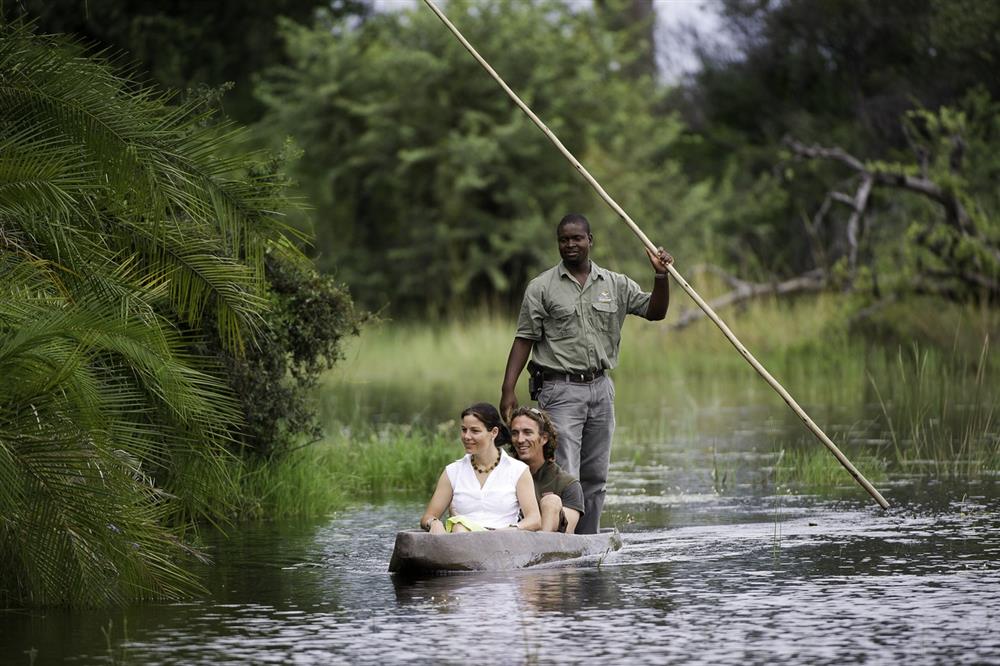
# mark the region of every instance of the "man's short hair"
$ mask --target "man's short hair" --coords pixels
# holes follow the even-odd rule
[[[557,236],[563,227],[569,224],[577,223],[582,224],[585,229],[587,234],[591,234],[591,230],[589,221],[584,215],[577,213],[571,213],[564,216],[559,222],[557,226]]]

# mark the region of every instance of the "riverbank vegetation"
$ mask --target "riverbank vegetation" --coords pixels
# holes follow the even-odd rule
[[[729,323],[748,346],[872,481],[911,475],[987,481],[1000,471],[1000,425],[995,404],[1000,365],[989,344],[1000,331],[1000,312],[953,306],[927,316],[942,344],[875,337],[869,326],[855,332],[844,314],[851,306],[849,297],[831,296],[794,303],[758,302],[733,315]],[[396,490],[428,494],[444,463],[461,455],[455,415],[469,402],[497,399],[513,323],[485,315],[448,323],[383,325],[366,330],[350,347],[342,364],[325,378],[319,394],[320,412],[331,436],[304,451],[292,466],[328,479],[340,479],[346,457],[351,456],[345,487],[374,494]],[[613,462],[654,466],[682,451],[709,458],[715,455],[714,446],[733,440],[732,422],[712,415],[744,410],[757,421],[744,424],[748,432],[764,429],[753,449],[780,462],[781,474],[761,468],[757,485],[816,489],[838,487],[856,490],[848,474],[707,320],[677,331],[668,325],[683,314],[676,312],[663,326],[630,319],[625,329],[621,363],[615,373],[618,420]],[[748,464],[739,456],[717,464],[720,492],[732,491],[738,464]],[[519,398],[527,401],[526,386],[520,387]],[[717,486],[713,480],[703,479],[704,487]]]
[[[263,156],[239,152],[235,130],[203,109],[200,99],[172,105],[170,96],[142,87],[67,40],[40,36],[20,25],[3,25],[0,44],[0,436],[0,602],[33,604],[82,603],[177,597],[198,586],[181,563],[194,554],[186,535],[197,523],[226,521],[239,503],[241,470],[247,460],[269,455],[310,432],[312,419],[299,408],[317,373],[337,356],[339,339],[354,332],[358,319],[346,294],[330,279],[317,274],[296,244],[302,239],[277,212],[288,208],[278,167]]]
[[[556,261],[552,226],[567,211],[585,212],[594,226],[596,262],[646,281],[650,268],[636,241],[420,3],[300,0],[252,5],[228,0],[193,7],[138,0],[125,11],[114,0],[25,0],[0,7],[0,564],[0,603],[100,603],[179,596],[197,587],[183,566],[194,555],[199,524],[327,512],[347,501],[397,489],[424,492],[441,466],[458,452],[450,420],[469,401],[496,400],[516,307],[527,280]],[[680,44],[678,34],[657,28],[653,0],[448,0],[451,19],[654,240],[675,254],[679,271],[712,302],[773,375],[873,473],[981,476],[996,473],[997,306],[1000,301],[1000,79],[1000,5],[947,0],[893,3],[723,0],[712,3],[717,34],[691,34],[696,68],[668,81],[657,60]],[[667,327],[629,322],[619,370],[617,462],[656,461],[694,441],[731,438],[711,419],[712,410],[745,409],[766,425],[795,419],[677,289]],[[781,462],[780,478],[825,485],[844,476],[806,432],[777,426],[767,455]],[[720,456],[715,487],[732,489],[731,461]]]

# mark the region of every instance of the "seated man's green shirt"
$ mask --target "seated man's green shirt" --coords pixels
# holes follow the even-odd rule
[[[563,471],[559,465],[553,461],[546,461],[533,476],[536,496],[540,502],[543,495],[550,493],[558,495],[561,499],[564,508],[574,509],[582,515],[584,511],[584,498],[581,484],[575,477]]]

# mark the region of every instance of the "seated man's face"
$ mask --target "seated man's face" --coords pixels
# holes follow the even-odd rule
[[[512,442],[519,459],[527,463],[543,460],[543,447],[547,440],[542,438],[537,423],[532,419],[526,416],[518,416],[513,421],[510,427]]]

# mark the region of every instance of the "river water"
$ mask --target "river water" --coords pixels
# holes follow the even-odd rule
[[[681,664],[1000,664],[1000,479],[992,476],[937,482],[935,463],[915,475],[896,471],[876,484],[893,506],[884,512],[844,473],[842,485],[808,491],[781,482],[779,461],[784,450],[818,446],[784,405],[754,403],[752,393],[727,400],[643,402],[619,392],[619,420],[603,526],[619,528],[626,546],[604,558],[506,573],[468,573],[404,581],[386,572],[396,531],[414,527],[427,498],[393,496],[317,520],[246,525],[203,536],[214,563],[200,570],[209,593],[181,603],[135,605],[123,609],[7,611],[0,616],[0,664],[468,664],[676,663]],[[852,459],[888,442],[869,406],[860,414],[832,406],[810,410]],[[445,417],[461,399],[450,395],[429,423]],[[404,423],[418,408],[395,405],[400,411],[386,420]]]
[[[626,547],[601,560],[506,573],[467,573],[416,580],[398,580],[386,571],[395,531],[413,525],[426,498],[398,499],[355,508],[319,521],[241,527],[227,536],[207,535],[216,563],[204,572],[210,594],[192,601],[97,611],[39,610],[4,614],[0,659],[3,664],[58,663],[203,664],[469,663],[508,664],[581,663],[596,659],[609,663],[691,664],[1000,663],[1000,496],[994,483],[953,485],[901,480],[881,489],[894,505],[887,513],[850,488],[840,498],[756,492],[751,485],[720,494],[690,488],[691,469],[676,474],[662,465],[644,467],[631,464],[614,472],[606,523],[618,524]]]

